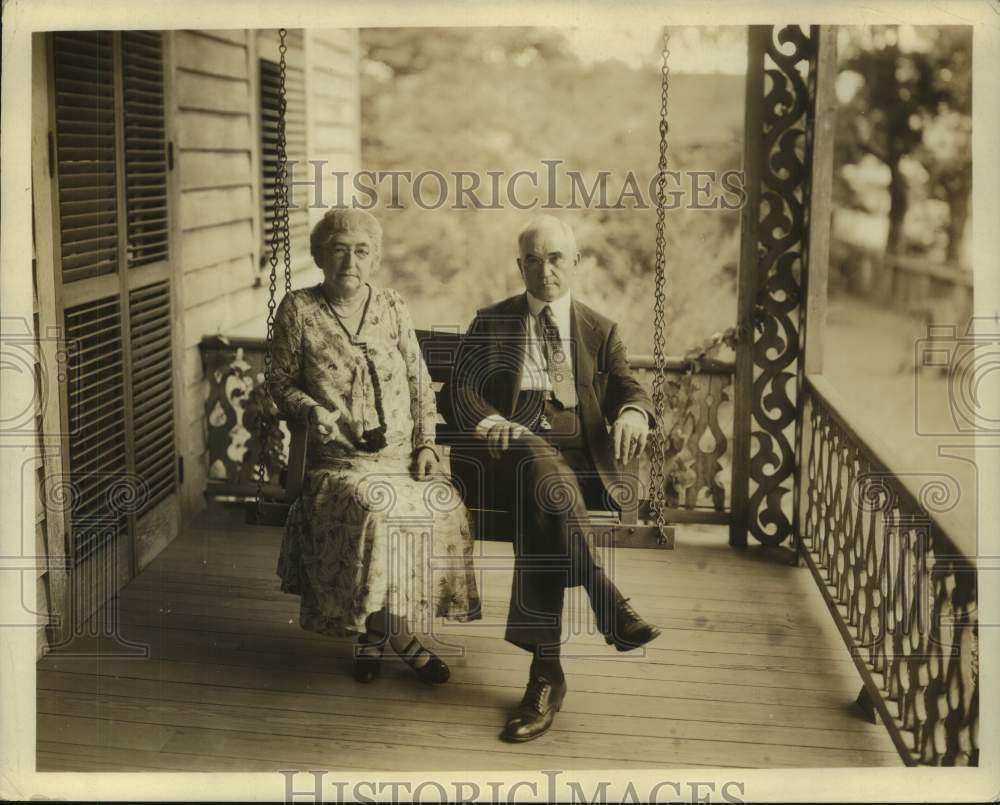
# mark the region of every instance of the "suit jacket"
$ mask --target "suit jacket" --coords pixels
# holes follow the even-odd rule
[[[617,324],[574,298],[571,309],[572,360],[582,429],[593,462],[606,488],[614,497],[619,487],[614,482],[622,467],[615,459],[608,428],[626,404],[645,410],[651,427],[655,426],[651,398],[632,374],[627,359],[626,348],[618,332]],[[522,293],[480,310],[470,327],[458,356],[450,387],[454,425],[471,435],[480,421],[491,414],[512,415],[518,394],[528,335],[526,324],[528,309],[526,294]]]

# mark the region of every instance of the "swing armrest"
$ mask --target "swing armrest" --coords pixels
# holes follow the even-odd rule
[[[285,490],[285,501],[290,504],[299,497],[303,489],[307,450],[308,423],[300,419],[285,419],[291,435]]]

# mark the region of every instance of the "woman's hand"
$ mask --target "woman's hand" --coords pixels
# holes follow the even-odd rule
[[[412,471],[414,478],[419,481],[430,481],[433,477],[441,473],[440,462],[434,450],[428,447],[421,447],[416,452],[413,458]]]
[[[332,441],[335,443],[350,449],[354,449],[354,445],[342,430],[338,421],[342,414],[338,411],[332,411],[317,405],[310,409],[309,418],[310,429],[324,445]]]

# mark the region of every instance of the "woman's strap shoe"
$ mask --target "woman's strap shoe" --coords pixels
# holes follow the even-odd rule
[[[532,740],[544,734],[552,725],[556,712],[561,708],[567,689],[565,680],[555,683],[540,675],[530,679],[519,707],[507,722],[500,736],[502,740],[509,742],[524,742]]]
[[[439,657],[422,645],[418,638],[414,637],[399,655],[413,670],[418,679],[427,684],[442,684],[448,681],[450,677],[450,669]]]
[[[353,649],[354,653],[352,669],[355,680],[364,683],[369,683],[375,680],[381,672],[382,660],[386,639],[383,635],[380,639],[374,639],[364,632],[359,637],[357,642]]]

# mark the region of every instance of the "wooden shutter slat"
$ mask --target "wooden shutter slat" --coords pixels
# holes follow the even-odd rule
[[[68,254],[64,254],[63,259],[63,264],[64,270],[81,269],[89,267],[96,267],[106,264],[113,266],[117,263],[117,253],[116,249],[93,249],[85,252]]]
[[[150,426],[144,428],[137,438],[136,443],[137,455],[144,456],[143,464],[149,465],[143,475],[149,472],[155,472],[157,468],[155,464],[151,459],[162,458],[153,448],[173,438],[173,428],[171,418],[167,418],[154,427]],[[169,407],[161,409],[161,412],[169,412]]]
[[[142,410],[148,412],[157,409],[166,400],[172,404],[172,384],[169,372],[163,372],[166,367],[157,364],[149,366],[145,372],[134,372],[134,384],[142,390],[143,398],[141,405]]]
[[[91,189],[106,189],[109,187],[113,188],[115,183],[115,175],[111,172],[97,172],[90,171],[72,173],[64,177],[59,190],[88,188]]]
[[[149,90],[136,87],[129,89],[128,95],[130,101],[137,100],[145,105],[156,105],[162,108],[163,100],[162,94]]]
[[[153,349],[164,346],[168,344],[170,336],[169,332],[163,333],[161,326],[139,336],[133,335],[133,344],[138,348],[145,349]]]
[[[99,359],[91,362],[85,367],[81,366],[76,375],[76,383],[81,392],[89,391],[93,387],[101,384],[114,377],[116,372],[120,373],[122,369],[121,361],[105,361]]]
[[[95,473],[103,471],[105,467],[114,466],[122,467],[119,473],[124,474],[126,447],[124,432],[119,421],[117,430],[113,431],[110,437],[85,449],[77,448],[75,455],[71,459],[71,470],[76,473],[81,474]]]
[[[151,374],[161,373],[169,368],[166,364],[170,363],[170,357],[169,353],[155,352],[149,352],[136,357],[133,364],[136,374],[144,383]]]
[[[133,299],[133,322],[146,320],[152,317],[167,317],[169,314],[169,307],[168,300],[163,299],[158,295],[153,296],[138,296]]]
[[[112,223],[116,220],[115,209],[115,199],[113,195],[100,192],[100,188],[95,188],[95,195],[91,198],[83,200],[70,200],[59,203],[61,214],[71,219],[70,224],[76,220],[73,216],[101,213],[106,217],[104,223]]]
[[[85,408],[82,400],[78,399],[70,403],[70,412],[71,420],[76,428],[84,427],[91,420],[104,414],[108,408],[118,403],[117,399],[109,394],[105,400],[96,402],[89,400]]]

